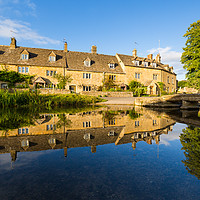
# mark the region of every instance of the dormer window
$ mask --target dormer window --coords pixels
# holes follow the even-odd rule
[[[49,61],[51,62],[55,62],[56,60],[56,54],[52,51],[50,55],[49,56]]]
[[[22,54],[21,57],[22,60],[28,60],[28,55],[26,54]]]
[[[144,67],[148,67],[148,62],[143,62]]]
[[[55,59],[56,61],[55,56],[49,56],[49,60],[50,62],[53,61],[54,63]]]
[[[84,62],[84,64],[86,67],[90,67],[91,65],[91,61],[88,57]]]
[[[139,66],[139,61],[138,60],[134,60],[133,62],[135,66]]]
[[[28,60],[29,58],[29,54],[27,50],[24,50],[21,54],[21,59],[24,60]]]
[[[155,69],[157,67],[156,63],[152,63],[152,65]]]
[[[109,68],[111,69],[115,69],[115,63],[109,63]]]

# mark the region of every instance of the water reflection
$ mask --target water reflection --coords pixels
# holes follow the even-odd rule
[[[159,112],[151,110],[138,108],[130,108],[126,109],[117,107],[107,108],[109,107],[103,107],[92,110],[71,113],[67,112],[51,113],[44,112],[39,114],[35,113],[23,116],[18,113],[15,117],[10,119],[8,124],[15,124],[11,126],[13,128],[3,126],[4,130],[0,130],[0,153],[10,153],[13,162],[17,159],[17,152],[32,151],[39,151],[51,149],[64,149],[64,156],[67,157],[67,149],[79,147],[91,147],[91,152],[94,153],[98,150],[97,146],[113,143],[116,145],[131,143],[134,150],[136,149],[136,144],[142,140],[151,145],[153,140],[157,144],[159,144],[161,134],[168,134],[169,129],[171,132],[174,124],[175,124],[175,120],[171,119],[165,112]],[[1,120],[5,122],[8,117],[1,117]],[[16,119],[21,122],[16,124],[15,123]]]
[[[190,126],[183,130],[183,134],[181,134],[180,139],[182,146],[182,150],[184,150],[184,154],[186,159],[182,161],[186,167],[189,173],[196,176],[199,180],[200,178],[200,128],[194,127],[195,126]]]

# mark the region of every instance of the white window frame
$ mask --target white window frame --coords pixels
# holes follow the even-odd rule
[[[49,61],[51,62],[55,62],[56,60],[56,56],[49,56]]]
[[[84,64],[86,67],[90,67],[91,65],[91,61],[87,60],[86,61],[85,59]]]
[[[156,68],[157,66],[157,65],[154,61],[152,64],[152,67]]]
[[[111,69],[115,69],[115,64],[113,63],[109,63],[109,68]]]

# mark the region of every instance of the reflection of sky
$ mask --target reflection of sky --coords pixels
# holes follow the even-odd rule
[[[182,130],[186,128],[188,126],[185,124],[177,123],[173,126],[173,130],[168,132],[168,134],[164,135],[166,134],[162,134],[160,138],[160,144],[163,144],[167,146],[170,145],[170,142],[175,140],[179,140],[180,139],[179,137],[182,132]]]

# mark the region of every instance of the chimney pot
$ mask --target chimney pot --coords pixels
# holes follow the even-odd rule
[[[13,37],[11,38],[10,49],[15,49],[16,47],[16,39]]]
[[[91,53],[96,54],[97,54],[97,46],[93,45],[91,49]]]
[[[68,52],[67,46],[67,42],[65,42],[64,45],[64,52]]]
[[[157,54],[156,58],[156,62],[160,62],[159,63],[161,62],[161,58],[160,54]]]
[[[132,52],[133,57],[136,57],[137,55],[137,50],[135,48]]]
[[[153,54],[149,54],[148,56],[147,54],[147,58],[152,60],[153,58]]]

